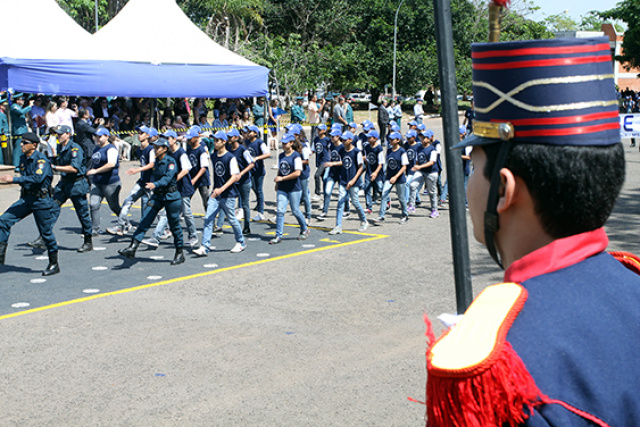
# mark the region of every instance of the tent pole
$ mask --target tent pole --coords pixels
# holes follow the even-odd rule
[[[458,314],[464,313],[472,301],[473,297],[471,279],[467,229],[466,224],[464,181],[461,154],[458,150],[453,151],[449,149],[459,141],[459,125],[457,99],[457,91],[451,18],[451,9],[450,0],[433,0],[435,20],[437,49],[442,97],[441,103],[444,135],[444,150],[446,157],[447,176],[449,183],[450,209],[450,222],[456,297],[457,310]]]
[[[269,101],[267,96],[265,96],[264,109],[263,113],[264,115],[264,125],[263,140],[269,147],[268,136],[268,106]]]
[[[5,160],[5,164],[9,165],[13,165],[13,141],[14,139],[13,134],[11,114],[11,107],[12,103],[11,96],[11,92],[7,89],[7,97],[8,107],[6,112],[9,130],[8,135],[8,140],[6,153]]]

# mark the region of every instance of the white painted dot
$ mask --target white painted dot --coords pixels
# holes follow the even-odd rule
[[[250,241],[259,241],[262,239],[255,237],[251,237],[246,240]]]
[[[98,289],[84,289],[82,292],[86,294],[93,294],[98,293],[101,291]]]
[[[107,248],[105,247],[94,247],[93,250],[96,251],[106,251]]]
[[[97,267],[93,267],[92,270],[97,271],[101,271],[108,270],[108,267],[104,266],[95,266]]]
[[[317,245],[313,244],[303,244],[302,247],[305,248],[313,248]]]
[[[155,256],[151,256],[150,259],[155,260],[161,260],[165,258],[164,256],[160,255],[153,255]]]
[[[30,303],[26,302],[19,302],[11,305],[12,308],[25,308],[30,306]]]
[[[31,278],[30,283],[37,284],[44,283],[48,280],[47,279],[41,278],[35,278],[37,279],[32,279]]]
[[[48,260],[48,256],[44,255],[46,256],[39,256],[34,259],[38,260]]]
[[[218,264],[206,264],[202,267],[207,268],[217,268],[218,266]]]
[[[263,257],[268,257],[271,255],[268,253],[258,253],[257,256],[258,257],[265,258]]]
[[[162,278],[162,276],[158,275],[151,275],[146,278],[149,280],[158,280]]]

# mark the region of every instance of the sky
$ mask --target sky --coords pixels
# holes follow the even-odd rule
[[[569,1],[547,0],[532,0],[541,9],[531,18],[538,20],[542,19],[548,16],[563,13],[566,9],[569,16],[579,23],[581,16],[587,14],[589,11],[594,10],[602,11],[614,8],[619,0],[577,0]]]

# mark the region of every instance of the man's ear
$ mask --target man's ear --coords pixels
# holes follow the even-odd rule
[[[517,190],[517,181],[512,171],[507,168],[502,168],[500,171],[500,187],[499,191],[500,195],[497,207],[497,212],[502,213],[512,207],[515,201],[515,197]]]

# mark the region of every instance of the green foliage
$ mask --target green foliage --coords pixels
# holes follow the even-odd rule
[[[616,7],[607,11],[599,13],[599,16],[606,19],[620,20],[627,24],[627,28],[622,45],[623,54],[617,58],[627,69],[640,67],[640,26],[636,23],[640,22],[640,3],[636,0],[624,0],[618,3]]]
[[[89,32],[94,33],[95,31],[95,0],[57,0],[61,7],[80,25]],[[109,5],[107,0],[98,0],[98,18],[100,26],[105,24],[111,18],[108,14],[108,7]]]

